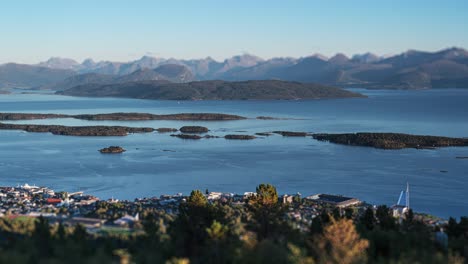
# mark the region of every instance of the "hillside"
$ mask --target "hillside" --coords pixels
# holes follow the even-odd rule
[[[94,73],[86,73],[84,74],[74,75],[56,83],[48,85],[44,85],[40,87],[40,89],[53,90],[65,90],[79,85],[92,84],[105,84],[114,82],[115,76],[111,75]]]
[[[180,100],[269,100],[283,99],[285,100],[306,99],[333,98],[363,97],[363,95],[351,92],[338,88],[330,87],[316,84],[279,81],[267,81],[262,81],[229,82],[223,81],[204,81],[185,83],[172,83],[165,81],[153,81],[135,82],[103,85],[93,84],[79,86],[63,91],[57,92],[58,94],[74,96],[103,97],[121,97],[147,99]]]
[[[62,80],[75,74],[74,71],[61,69],[56,69],[39,66],[35,66],[22,64],[9,63],[7,64],[0,65],[0,88],[31,88],[57,82]]]
[[[191,71],[185,66],[173,64],[160,65],[155,69],[139,69],[129,74],[119,76],[117,75],[102,74],[96,73],[86,73],[72,76],[51,85],[45,85],[40,87],[41,89],[54,90],[59,91],[82,85],[95,84],[112,84],[145,81],[159,81],[184,82],[193,81],[195,78]]]
[[[130,74],[115,78],[114,82],[116,83],[129,82],[144,81],[161,80],[165,80],[173,82],[185,82],[194,81],[195,78],[192,72],[186,66],[174,64],[166,64],[158,67],[154,69],[140,69]]]

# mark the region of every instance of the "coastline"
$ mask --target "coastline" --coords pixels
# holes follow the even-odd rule
[[[188,190],[177,184],[187,182],[193,188],[207,184],[211,190],[217,186],[235,185],[234,191],[243,191],[246,182],[271,176],[282,190],[291,192],[299,186],[301,192],[306,193],[308,189],[325,189],[327,184],[335,184],[337,193],[346,193],[345,185],[357,189],[358,183],[369,190],[364,196],[369,201],[375,197],[377,203],[391,203],[395,199],[384,195],[395,184],[408,180],[426,184],[420,192],[438,194],[426,201],[421,193],[422,210],[444,216],[457,215],[457,209],[466,207],[465,196],[459,189],[466,187],[461,177],[465,163],[463,159],[455,159],[455,156],[467,156],[467,148],[457,148],[453,147],[428,150],[407,149],[392,151],[319,142],[307,138],[283,138],[277,135],[250,141],[227,141],[223,139],[204,139],[192,142],[171,138],[169,134],[133,134],[127,137],[103,138],[57,137],[48,133],[30,133],[19,131],[2,131],[2,174],[11,176],[3,184],[14,185],[19,182],[37,182],[60,189],[67,189],[71,186],[84,186],[81,182],[88,182],[89,190],[105,198],[119,194],[119,186],[129,186],[130,191],[122,191],[119,198],[130,198],[141,189],[146,196],[154,191],[158,194],[175,192],[179,189]],[[97,113],[110,113],[131,111],[156,114],[160,113],[207,112],[233,113],[248,117],[262,116],[285,117],[308,121],[284,120],[258,120],[250,119],[226,122],[168,122],[164,121],[122,122],[121,125],[178,128],[183,125],[202,125],[208,127],[215,135],[233,134],[236,130],[251,134],[269,131],[305,131],[313,133],[337,133],[367,131],[393,131],[419,135],[427,134],[454,137],[463,137],[466,126],[462,115],[468,90],[429,90],[425,91],[372,91],[368,100],[324,100],[298,101],[180,102],[121,99],[89,99],[47,95],[24,95],[2,96],[0,106],[3,112],[50,113],[78,114]],[[69,119],[56,120],[39,120],[36,124],[89,125],[119,125],[121,122],[92,122]],[[101,156],[96,150],[109,145],[120,145],[128,150],[121,157]],[[87,176],[72,168],[81,164],[99,178]],[[448,111],[449,120],[438,114],[447,105],[462,111]],[[432,99],[438,103],[420,115],[420,111]],[[205,169],[202,174],[189,171],[194,165]],[[434,198],[452,206],[433,206]],[[242,167],[246,170],[258,169],[260,175],[243,172]],[[404,120],[399,119],[396,108],[404,110]],[[448,187],[444,191],[437,188],[441,185]],[[165,176],[161,171],[167,171],[172,177]],[[129,168],[136,168],[137,173],[133,174]],[[162,148],[176,152],[161,152]],[[32,121],[10,123],[36,123]],[[21,159],[21,168],[16,166]],[[280,183],[290,181],[286,186]],[[218,163],[221,167],[211,167]],[[229,186],[221,190],[229,191]]]
[[[0,208],[9,215],[21,215],[35,217],[43,216],[54,217],[60,217],[59,214],[51,214],[49,209],[52,208],[58,209],[66,207],[88,207],[100,201],[111,203],[116,203],[121,202],[129,205],[143,203],[151,202],[154,206],[164,210],[165,206],[169,208],[177,207],[182,203],[186,201],[189,196],[182,193],[170,194],[162,194],[158,196],[140,197],[136,197],[132,200],[125,199],[121,200],[112,197],[105,199],[84,192],[80,190],[72,192],[62,190],[56,191],[48,187],[24,184],[16,186],[0,186],[0,202],[8,199],[9,203],[0,205]],[[350,197],[337,194],[307,194],[307,196],[283,194],[278,193],[278,202],[285,204],[293,202],[294,197],[307,200],[317,205],[334,208],[339,208],[343,209],[348,207],[367,208],[376,208],[377,204],[371,204],[356,197]],[[206,188],[205,195],[206,199],[211,202],[226,201],[228,200],[236,205],[240,205],[247,202],[250,197],[256,193],[249,191],[238,193],[210,191]],[[432,219],[437,219],[437,223],[446,223],[447,219],[422,212],[415,212],[419,215],[424,215]],[[18,207],[17,204],[22,204],[27,201],[26,207]],[[33,204],[29,203],[30,199],[35,199],[37,203]],[[0,217],[5,216],[5,214],[0,213]],[[75,215],[75,217],[85,217],[80,215]],[[315,215],[310,215],[311,219],[315,217]],[[394,205],[388,205],[390,209]]]

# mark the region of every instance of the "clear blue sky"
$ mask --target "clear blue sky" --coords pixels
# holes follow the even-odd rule
[[[0,8],[0,63],[12,61],[27,63],[35,63],[53,56],[69,57],[80,61],[89,57],[99,60],[127,61],[146,55],[181,58],[199,58],[210,56],[219,59],[247,52],[266,58],[281,56],[299,57],[319,53],[327,55],[342,52],[348,55],[369,51],[379,54],[392,54],[411,49],[432,51],[454,46],[468,48],[468,0],[423,1],[417,0],[325,0],[321,1],[307,0],[188,0],[146,1],[95,0],[91,1],[83,0],[71,1],[59,0],[2,1]]]

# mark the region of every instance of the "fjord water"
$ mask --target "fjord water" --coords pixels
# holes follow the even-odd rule
[[[46,133],[28,133],[21,131],[0,131],[0,185],[14,185],[26,183],[47,186],[57,190],[82,191],[104,198],[130,199],[182,192],[187,195],[192,189],[240,193],[254,190],[259,183],[273,183],[279,192],[292,194],[299,192],[304,196],[317,193],[329,193],[355,197],[374,204],[394,205],[400,192],[409,181],[411,189],[411,205],[415,210],[443,217],[468,215],[468,159],[456,159],[468,156],[468,148],[443,148],[432,150],[383,150],[371,148],[336,145],[307,138],[286,138],[276,135],[249,141],[230,141],[222,139],[183,140],[159,133],[135,134],[124,137],[79,137],[57,136]],[[106,121],[101,122],[70,119],[19,121],[14,123],[81,125],[116,125],[178,128],[184,125],[206,125],[213,135],[240,133],[250,134],[276,130],[334,133],[351,132],[398,132],[415,134],[463,137],[468,136],[468,90],[371,91],[356,89],[370,98],[325,100],[291,101],[164,101],[106,98],[78,98],[58,96],[50,94],[20,94],[0,95],[0,112],[62,113],[67,114],[123,112],[144,112],[157,114],[191,112],[212,112],[243,115],[247,117],[266,116],[289,118],[284,120],[260,120],[252,119],[233,121],[192,122],[184,121],[136,121],[128,122]],[[102,155],[97,150],[111,145],[123,146],[128,151],[119,155]]]

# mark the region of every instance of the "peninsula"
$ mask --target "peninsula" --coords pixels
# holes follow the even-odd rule
[[[301,132],[285,131],[273,131],[272,133],[278,134],[283,136],[286,137],[304,137],[308,135],[310,135],[306,132]]]
[[[131,121],[154,120],[170,120],[193,121],[212,121],[235,120],[239,120],[246,119],[246,117],[235,115],[215,113],[187,113],[171,114],[159,115],[147,113],[121,113],[89,114],[69,115],[65,114],[35,113],[0,113],[0,120],[27,120],[46,119],[69,118],[94,121]]]
[[[313,138],[320,141],[327,141],[338,144],[371,147],[382,149],[402,149],[407,148],[428,149],[440,147],[468,146],[468,139],[464,138],[456,138],[421,135],[414,135],[398,133],[346,133],[344,134],[312,134]]]
[[[365,97],[364,95],[352,92],[339,88],[319,84],[272,80],[259,80],[232,82],[217,80],[211,81],[201,81],[185,83],[172,83],[165,81],[143,81],[108,84],[89,84],[81,85],[62,91],[55,92],[61,95],[91,97],[117,97],[160,100],[289,100],[308,99]]]
[[[22,130],[28,132],[49,132],[55,135],[78,136],[125,136],[131,133],[147,133],[155,131],[155,128],[145,127],[136,127],[114,126],[72,126],[50,125],[37,125],[15,124],[10,124],[0,123],[0,130]]]

